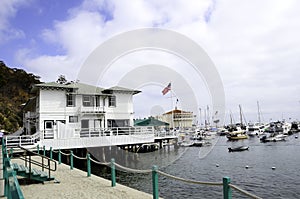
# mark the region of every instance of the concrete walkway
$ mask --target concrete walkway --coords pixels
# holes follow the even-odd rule
[[[86,198],[89,199],[93,198],[112,199],[138,199],[142,198],[149,199],[153,198],[152,195],[118,184],[116,187],[111,187],[111,181],[102,178],[91,174],[91,177],[87,177],[87,173],[77,169],[70,170],[69,166],[63,164],[59,164],[57,170],[57,171],[51,174],[61,183],[56,183],[53,181],[44,183],[27,185],[21,185],[21,189],[25,198],[35,199],[48,198],[48,199],[53,198],[80,199]],[[24,164],[23,161],[16,159],[12,159],[12,162],[16,162],[19,164]]]

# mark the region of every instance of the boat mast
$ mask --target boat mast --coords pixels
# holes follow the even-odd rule
[[[200,123],[199,121],[200,127],[202,127],[202,121],[201,112],[201,108],[199,108],[199,112],[200,116],[199,114],[200,118],[199,116]]]
[[[242,110],[241,105],[239,105],[240,115],[240,121],[242,127],[243,125],[243,121],[242,114]]]
[[[261,120],[260,113],[259,101],[257,101],[258,117],[258,121],[260,125],[261,124]]]
[[[209,106],[207,104],[207,116],[208,124],[210,127],[210,117],[209,110]]]
[[[233,124],[232,112],[230,110],[230,119],[231,127]]]

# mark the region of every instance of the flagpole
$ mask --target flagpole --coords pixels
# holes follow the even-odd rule
[[[174,118],[173,105],[174,105],[173,102],[172,85],[171,81],[170,83],[171,87],[170,88],[171,102],[171,114],[172,112],[171,118],[172,116],[171,121],[173,130],[174,132]]]

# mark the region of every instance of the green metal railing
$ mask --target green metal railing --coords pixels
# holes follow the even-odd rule
[[[78,159],[87,161],[87,177],[91,177],[91,161],[97,164],[103,165],[111,167],[111,185],[112,187],[116,186],[116,167],[124,170],[128,172],[137,173],[152,173],[152,181],[153,199],[159,199],[159,174],[174,180],[182,181],[183,182],[193,184],[213,186],[223,186],[223,199],[232,199],[232,190],[236,190],[250,198],[261,199],[257,196],[242,189],[235,185],[231,184],[231,179],[228,177],[223,177],[222,181],[218,182],[208,182],[198,181],[187,179],[182,178],[165,173],[159,170],[157,166],[153,165],[152,169],[146,170],[139,170],[125,167],[116,163],[114,159],[111,159],[111,162],[99,162],[91,158],[89,153],[84,157],[79,157],[75,155],[71,149],[69,153],[63,153],[60,149],[57,151],[52,151],[51,146],[49,152],[51,160],[53,152],[58,153],[58,164],[61,164],[61,155],[70,156],[70,169],[72,170],[74,168],[74,164],[73,157]],[[43,146],[44,152],[45,155],[45,149]]]
[[[3,168],[3,175],[5,183],[4,184],[4,196],[5,196],[9,199],[24,199],[24,197],[19,184],[18,180],[16,176],[16,173],[12,167],[11,160],[10,160],[6,145],[4,139],[2,139],[2,148]]]

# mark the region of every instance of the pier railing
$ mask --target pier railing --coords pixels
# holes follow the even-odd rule
[[[140,170],[126,167],[119,164],[113,159],[109,162],[100,162],[95,160],[90,157],[90,154],[87,154],[86,157],[81,157],[74,155],[72,150],[69,151],[69,153],[64,153],[60,150],[52,151],[50,147],[49,154],[51,160],[53,157],[53,152],[58,153],[58,164],[62,163],[61,159],[61,155],[70,156],[70,169],[72,170],[74,167],[74,158],[87,161],[87,177],[91,177],[91,161],[97,164],[111,167],[111,185],[112,187],[116,186],[116,168],[118,168],[128,172],[135,173],[139,173],[148,174],[152,173],[152,183],[153,199],[159,199],[159,182],[158,180],[159,174],[168,178],[186,183],[210,186],[223,186],[223,199],[232,199],[232,190],[235,190],[241,193],[250,198],[257,199],[261,199],[261,197],[255,195],[231,183],[231,179],[228,177],[223,177],[222,181],[218,182],[213,182],[199,181],[188,179],[183,178],[172,175],[159,170],[155,164],[152,169],[144,170]],[[43,147],[44,152],[42,153],[46,154],[45,147]]]
[[[7,149],[6,145],[4,140],[2,140],[2,154],[3,168],[4,188],[4,196],[5,196],[9,199],[24,199],[24,197],[19,184],[18,180],[16,176],[16,173],[12,167],[12,165]]]
[[[13,136],[9,135],[5,136],[5,143],[8,148],[11,148],[20,146],[35,147],[39,143],[46,145],[44,142],[58,141],[72,140],[84,138],[110,138],[131,136],[132,137],[139,137],[143,136],[154,137],[155,132],[153,127],[112,127],[110,128],[92,128],[68,129],[60,130],[58,129],[49,131],[47,130],[39,131],[32,135]],[[127,143],[122,143],[125,144]]]

